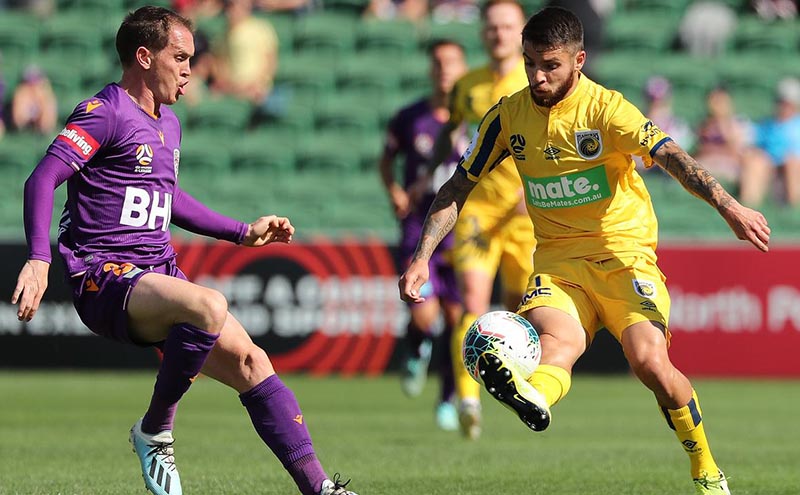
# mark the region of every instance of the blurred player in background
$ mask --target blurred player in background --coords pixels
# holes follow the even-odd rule
[[[476,439],[481,431],[480,387],[468,374],[460,358],[463,339],[471,323],[489,309],[495,277],[499,270],[503,292],[503,302],[507,309],[515,309],[524,292],[532,268],[532,254],[535,244],[531,223],[524,209],[520,180],[510,159],[498,160],[494,172],[473,191],[456,225],[453,258],[464,305],[464,313],[451,341],[457,395],[459,399],[459,414],[462,431],[467,438]],[[527,84],[518,37],[526,20],[524,10],[516,0],[489,0],[482,8],[482,38],[489,61],[487,65],[471,71],[457,82],[452,94],[450,120],[443,127],[436,141],[433,157],[430,162],[431,169],[441,163],[453,150],[453,136],[465,129],[470,136],[475,132],[485,112],[502,97],[516,92]]]
[[[533,273],[518,312],[526,317],[540,334],[542,349],[541,365],[528,377],[502,358],[485,352],[479,360],[480,375],[488,391],[535,431],[545,430],[551,421],[550,407],[563,398],[571,386],[571,369],[601,327],[607,328],[620,342],[633,372],[653,393],[669,427],[674,430],[688,457],[697,494],[729,494],[726,478],[711,455],[698,398],[688,379],[672,365],[668,354],[670,301],[663,275],[656,264],[657,223],[647,190],[630,156],[641,155],[650,167],[655,161],[689,191],[715,208],[738,237],[766,252],[771,232],[763,215],[736,202],[715,179],[670,138],[617,92],[609,91],[580,73],[585,57],[581,22],[571,11],[548,7],[532,17],[523,29],[522,40],[529,87],[501,101],[487,113],[456,174],[439,191],[425,223],[422,241],[399,285],[404,301],[422,301],[419,288],[428,278],[428,261],[437,244],[455,224],[455,219],[476,184],[484,179],[499,158],[511,153],[525,185],[527,205],[538,240]]]
[[[434,170],[432,183],[419,184],[417,180],[431,156],[434,141],[440,129],[449,118],[448,101],[454,84],[467,70],[464,49],[458,43],[448,40],[436,40],[429,46],[430,74],[433,90],[430,96],[419,100],[400,110],[392,119],[388,128],[385,147],[380,162],[381,176],[396,216],[401,223],[400,255],[405,267],[409,262],[420,237],[425,216],[439,187],[452,175],[462,152],[466,149],[466,139],[462,137],[448,158]],[[448,235],[432,259],[432,277],[422,290],[426,295],[427,303],[410,306],[410,318],[406,336],[408,356],[405,363],[402,386],[408,396],[417,396],[423,391],[433,347],[433,330],[441,313],[445,321],[441,336],[444,343],[442,357],[439,361],[441,386],[436,415],[437,426],[445,430],[458,430],[458,416],[452,400],[454,395],[453,368],[449,344],[453,328],[459,321],[462,312],[460,298],[450,256],[453,238]],[[402,186],[395,178],[394,163],[399,154],[404,157]],[[415,184],[419,189],[411,190]]]
[[[111,83],[93,97],[79,104],[25,184],[24,219],[30,254],[19,274],[11,303],[19,304],[18,319],[29,322],[34,316],[47,286],[50,261],[49,229],[55,188],[67,181],[68,195],[59,230],[59,250],[66,267],[76,308],[83,322],[97,335],[134,345],[159,347],[164,353],[148,410],[131,428],[130,440],[139,459],[146,488],[157,495],[180,495],[182,491],[174,457],[172,429],[178,403],[200,371],[236,390],[260,437],[276,455],[304,495],[353,495],[327,477],[315,454],[303,415],[292,392],[279,380],[265,352],[254,344],[237,319],[227,311],[227,301],[221,293],[189,282],[176,264],[169,233],[170,222],[189,231],[253,247],[291,240],[295,229],[287,218],[269,215],[247,224],[223,216],[209,209],[178,187],[181,129],[178,119],[168,107],[183,95],[190,76],[189,60],[195,52],[190,21],[161,7],[144,7],[127,16],[117,32],[116,45],[123,71],[120,83]]]

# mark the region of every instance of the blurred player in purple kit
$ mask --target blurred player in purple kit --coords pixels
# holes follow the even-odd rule
[[[384,152],[380,162],[381,175],[395,213],[401,224],[400,256],[405,265],[410,261],[420,237],[425,216],[439,186],[451,176],[467,143],[455,147],[450,157],[435,170],[433,182],[423,191],[417,179],[430,159],[435,138],[449,117],[448,100],[455,82],[467,71],[464,49],[458,43],[448,40],[436,40],[429,47],[430,72],[433,88],[431,95],[415,102],[399,111],[389,124]],[[447,237],[434,255],[432,261],[431,280],[422,288],[429,296],[428,303],[409,306],[411,315],[407,330],[408,357],[404,367],[403,389],[409,397],[421,394],[425,383],[432,350],[432,331],[441,311],[444,317],[443,350],[440,366],[441,388],[436,414],[437,425],[442,429],[453,430],[458,429],[458,415],[453,403],[454,385],[449,342],[453,328],[461,317],[462,309],[456,280],[449,254],[453,241],[452,235]],[[403,155],[403,186],[395,180],[393,166],[397,155]]]
[[[200,371],[236,390],[259,436],[276,455],[304,495],[353,495],[339,483],[329,480],[316,456],[306,423],[293,393],[279,380],[265,352],[254,344],[237,319],[227,311],[227,299],[219,292],[190,283],[176,265],[169,230],[170,222],[189,231],[253,247],[292,240],[294,228],[287,218],[269,215],[248,224],[221,216],[178,188],[181,130],[177,116],[167,107],[183,96],[190,74],[189,61],[195,51],[190,21],[161,7],[144,7],[127,16],[117,32],[116,46],[123,70],[121,82],[111,84],[78,105],[25,184],[24,217],[29,256],[20,272],[11,303],[19,304],[18,319],[29,322],[34,316],[47,286],[50,261],[49,229],[55,188],[67,181],[67,199],[60,223],[58,245],[73,291],[74,304],[83,322],[97,335],[136,345],[159,347],[164,353],[148,410],[131,428],[130,440],[139,459],[146,488],[157,495],[180,495],[182,491],[174,457],[172,428],[178,403]]]

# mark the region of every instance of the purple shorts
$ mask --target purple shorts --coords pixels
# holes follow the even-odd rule
[[[163,274],[187,280],[187,278],[177,266],[174,260],[143,269],[131,263],[121,263],[105,262],[94,266],[81,275],[69,279],[73,289],[73,303],[82,321],[94,334],[114,340],[139,345],[147,345],[132,340],[128,331],[128,323],[127,304],[132,290],[143,275],[150,272]]]
[[[424,298],[436,297],[443,301],[458,303],[462,302],[454,270],[452,265],[443,252],[449,250],[452,243],[452,232],[441,243],[432,257],[429,264],[430,276],[429,281],[419,290]],[[410,262],[422,231],[422,218],[415,218],[410,216],[403,221],[402,228],[402,236],[399,248],[399,255],[405,266]]]

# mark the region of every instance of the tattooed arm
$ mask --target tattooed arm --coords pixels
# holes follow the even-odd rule
[[[408,302],[421,302],[425,300],[419,294],[419,289],[429,278],[428,263],[436,248],[444,237],[452,230],[459,214],[469,194],[476,184],[459,171],[456,171],[452,177],[440,188],[429,210],[425,220],[422,233],[412,260],[407,270],[400,278],[399,285],[401,298]]]
[[[717,210],[739,239],[746,240],[764,252],[768,251],[768,247],[770,232],[767,221],[761,213],[743,206],[726,191],[713,176],[680,147],[672,141],[668,141],[656,151],[653,159],[688,191],[699,198],[705,201]]]

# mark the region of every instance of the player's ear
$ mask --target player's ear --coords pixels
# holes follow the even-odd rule
[[[575,65],[577,70],[581,70],[583,66],[585,63],[586,58],[586,54],[585,50],[579,50],[576,55],[575,58]]]
[[[141,46],[136,49],[136,61],[142,68],[147,69],[151,68],[152,62],[152,53],[148,48]]]

